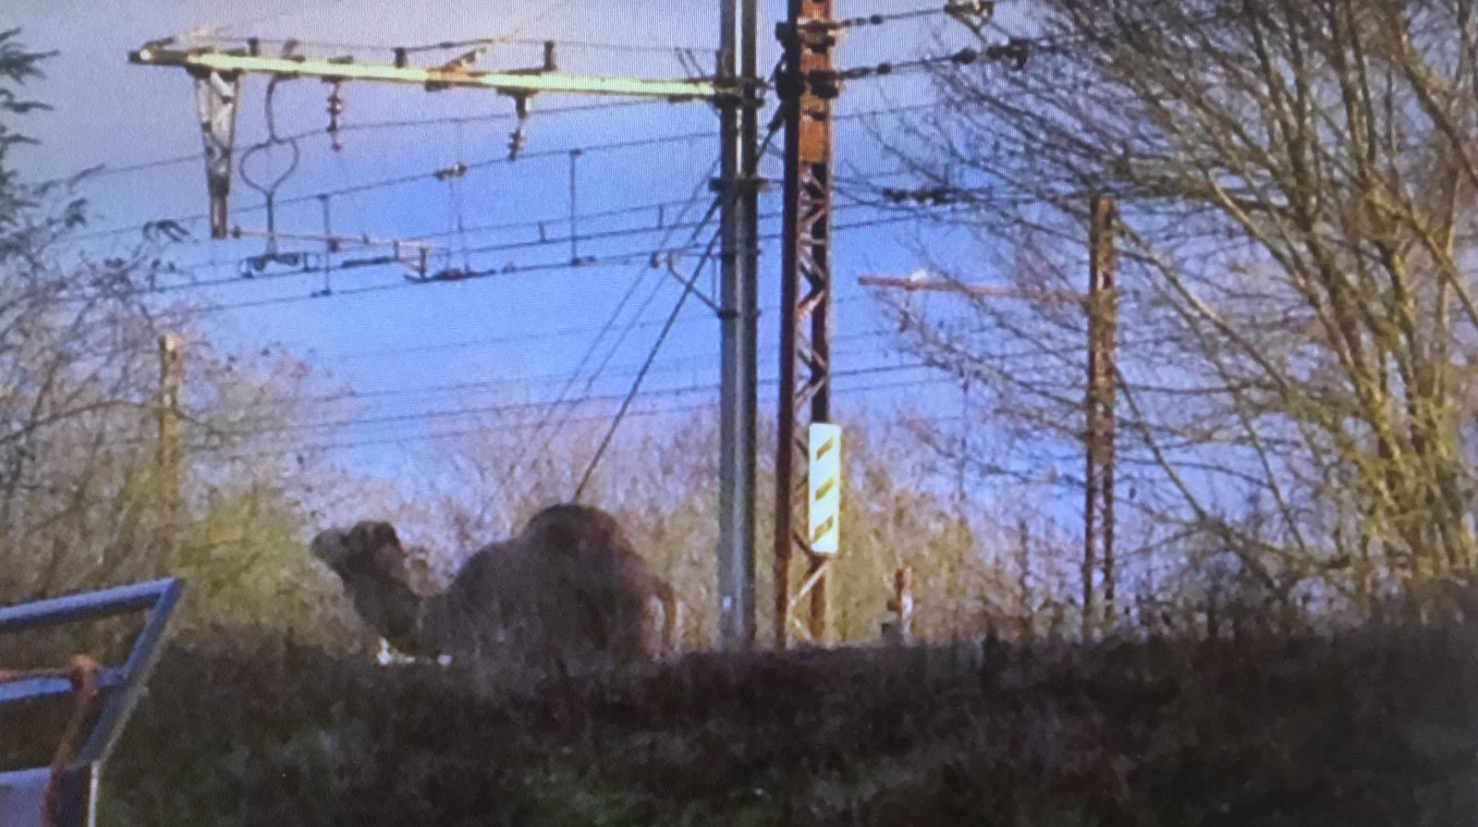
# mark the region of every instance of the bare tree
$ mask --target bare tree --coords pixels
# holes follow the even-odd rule
[[[148,406],[147,377],[153,374],[154,320],[139,300],[136,281],[156,266],[141,254],[98,261],[69,252],[59,243],[86,222],[86,202],[72,193],[75,180],[27,185],[12,166],[13,149],[33,142],[7,124],[0,124],[0,525],[4,540],[8,589],[36,595],[56,590],[77,569],[67,564],[81,554],[91,555],[90,569],[106,579],[120,564],[144,522],[143,484],[120,458],[129,453],[129,441],[137,442],[140,420]],[[46,106],[17,96],[19,85],[40,74],[39,63],[48,55],[25,51],[13,30],[0,33],[0,116],[19,116]],[[76,547],[74,529],[100,512],[108,512],[110,531],[84,552]]]
[[[193,584],[182,625],[187,631],[225,620],[296,627],[300,636],[325,640],[349,628],[347,612],[334,613],[328,577],[308,557],[305,537],[313,483],[325,479],[302,446],[311,430],[307,367],[267,348],[243,360],[218,353],[194,333],[196,313],[153,288],[183,278],[168,264],[168,242],[180,239],[183,229],[166,223],[147,225],[142,238],[121,240],[126,253],[98,259],[75,237],[90,219],[86,201],[77,194],[89,170],[69,180],[31,184],[17,168],[14,150],[33,142],[18,131],[22,116],[46,106],[21,97],[21,85],[39,75],[46,54],[25,50],[15,31],[0,32],[0,604],[168,573],[184,574]],[[178,465],[162,454],[160,336],[164,329],[184,334],[186,359]],[[317,398],[310,407],[321,419],[332,413],[332,400]]]
[[[935,72],[943,113],[905,127],[908,139],[889,142],[926,192],[944,192],[957,207],[945,220],[966,222],[986,241],[1009,246],[998,278],[1042,292],[1083,290],[1089,199],[1099,192],[1118,196],[1123,206],[1119,387],[1120,463],[1141,495],[1130,505],[1234,555],[1251,576],[1280,596],[1312,580],[1367,608],[1381,584],[1411,585],[1465,575],[1478,561],[1472,522],[1471,365],[1478,324],[1472,277],[1474,227],[1468,218],[1478,187],[1474,95],[1478,88],[1478,25],[1472,0],[1045,0],[1031,32],[1035,58],[1026,70],[950,65]],[[971,313],[909,320],[913,347],[986,388],[988,411],[1005,417],[1038,467],[1081,439],[1083,308],[1075,303],[975,300]]]

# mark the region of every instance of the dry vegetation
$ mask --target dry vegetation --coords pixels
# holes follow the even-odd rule
[[[1425,630],[1392,625],[1331,637],[1305,635],[1109,643],[1087,650],[1068,645],[987,645],[980,649],[857,650],[734,659],[695,655],[654,675],[586,684],[552,683],[527,696],[490,698],[436,668],[380,668],[272,639],[241,638],[169,654],[112,770],[107,817],[118,825],[420,824],[659,825],[1189,825],[1457,825],[1478,815],[1473,694],[1478,688],[1478,630],[1470,624]]]

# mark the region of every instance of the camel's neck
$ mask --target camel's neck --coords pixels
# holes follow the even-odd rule
[[[360,574],[345,578],[347,589],[361,618],[400,652],[416,656],[434,656],[442,653],[445,645],[440,598],[423,598],[398,579],[383,580]]]

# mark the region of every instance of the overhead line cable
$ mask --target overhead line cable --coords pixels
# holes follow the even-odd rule
[[[339,133],[402,128],[421,128],[440,125],[483,123],[518,120],[516,113],[493,113],[479,116],[454,116],[420,119],[400,119],[361,123],[349,123],[339,126]],[[880,77],[934,64],[960,62],[962,51],[953,54],[900,62],[875,64],[869,67],[856,67],[850,70],[858,77]],[[88,173],[82,181],[201,161],[201,153],[195,153],[136,163],[121,167],[104,167]],[[658,100],[635,100],[572,105],[541,110],[540,117],[555,115],[662,105],[666,103]],[[1086,35],[1062,35],[1037,38],[1013,38],[1022,43],[1029,44],[1033,50],[1046,52],[1091,42],[1092,38]],[[945,101],[892,108],[868,113],[845,113],[833,116],[834,122],[878,114],[942,107]],[[314,128],[284,136],[285,140],[308,138],[323,134],[323,129]],[[75,176],[66,176],[39,182],[49,185],[62,184]],[[208,216],[201,215],[166,219],[180,222],[199,220]],[[940,9],[898,14],[913,16],[942,13]],[[111,234],[131,231],[136,227],[123,227],[103,232]],[[991,24],[999,31],[1006,32],[999,24]],[[263,44],[283,41],[262,40]]]
[[[573,502],[579,502],[584,491],[601,459],[604,455],[621,423],[640,389],[641,385],[675,324],[688,296],[693,292],[695,285],[720,238],[721,233],[715,232],[699,260],[694,267],[663,327],[659,333],[644,364],[637,374],[632,385],[595,452],[571,498]],[[711,218],[715,210],[711,209],[707,218]],[[716,198],[715,207],[719,204]]]
[[[471,416],[536,411],[547,411],[560,405],[560,401],[551,399],[528,402],[508,402],[481,406],[448,408],[358,417],[351,417],[302,423],[284,423],[253,428],[233,429],[222,429],[217,432],[220,436],[238,438],[284,433],[416,422]],[[930,369],[936,366],[926,362],[914,362],[897,365],[877,365],[838,372],[839,377],[863,376]],[[716,383],[693,383],[684,386],[655,389],[646,393],[650,396],[679,395],[708,391],[718,388]],[[589,396],[581,401],[596,403],[624,403],[631,394],[624,392]],[[760,384],[768,385],[777,383],[778,378],[761,378]]]
[[[687,297],[694,292],[694,288],[716,245],[723,236],[723,231],[717,231],[713,235],[699,260],[693,267],[685,285],[655,342],[644,364],[633,381],[632,386],[590,462],[572,497],[572,501],[578,502],[653,364],[661,348],[677,321]],[[743,189],[731,185],[731,192],[724,193],[716,199],[703,219],[706,224],[718,211],[733,209],[737,204]],[[771,123],[766,135],[757,148],[755,158],[761,158],[782,125],[781,119],[776,118]],[[668,263],[669,269],[676,276],[676,256],[669,256]],[[778,62],[771,74],[772,81],[777,77],[783,64]],[[695,230],[689,241],[695,240],[699,230]]]
[[[943,6],[930,7],[898,12],[861,15],[834,21],[829,28],[834,29],[848,29],[882,25],[939,16],[956,16],[969,10],[964,3],[950,3]]]
[[[645,269],[630,285],[602,328],[582,356],[559,395],[555,408],[543,420],[533,436],[521,445],[519,454],[511,467],[518,468],[529,445],[538,443],[553,415],[579,380],[580,375],[645,279]],[[641,306],[611,348],[610,353],[614,353],[630,334],[650,303],[650,300]],[[695,187],[689,200],[683,209],[683,214],[696,202],[717,165],[715,161]],[[593,384],[609,363],[609,355],[592,374],[583,392],[587,394]],[[667,230],[658,245],[664,247],[669,244],[676,225]],[[703,221],[705,225],[711,218],[713,213],[711,209]],[[563,428],[563,421],[555,427],[556,433]],[[567,412],[566,417],[574,410],[573,404]],[[683,216],[679,215],[677,222],[681,223]],[[702,229],[694,229],[694,236]],[[572,218],[572,234],[574,230],[574,223]]]
[[[339,133],[453,125],[461,125],[518,120],[517,113],[500,113],[472,116],[453,116],[417,119],[399,119],[359,123],[351,122],[339,125]],[[115,167],[101,165],[86,172],[79,182],[85,184],[88,180],[202,161],[202,152],[197,152]],[[540,117],[662,105],[671,105],[662,100],[629,100],[553,107],[539,110]],[[299,140],[324,135],[323,128],[312,128],[283,136],[283,140]],[[56,185],[72,180],[77,176],[65,176],[38,182],[43,185]]]
[[[566,157],[574,150],[585,154],[645,147],[687,140],[720,137],[717,131],[708,131],[673,135],[522,153],[518,160],[510,160],[503,154],[467,165],[469,170],[511,164],[527,158]],[[277,203],[283,205],[310,202],[317,199],[435,180],[437,169],[414,174],[374,180],[357,185],[285,198]],[[196,213],[68,236],[57,243],[67,245],[140,231],[147,225],[168,222],[186,224],[208,219],[208,213]],[[945,103],[931,103],[888,107],[860,112],[839,114],[833,121],[846,121],[891,114],[898,114],[942,107]],[[265,202],[233,209],[236,214],[264,211]],[[284,140],[322,134],[321,128],[294,135],[284,136]],[[197,154],[188,157],[193,160],[200,160]]]
[[[319,243],[332,242],[342,246],[361,246],[378,247],[391,246],[396,240],[408,244],[456,236],[457,230],[445,230],[367,242],[366,236],[346,233],[324,234],[283,232],[275,234],[279,240]],[[611,209],[582,212],[577,217],[580,222],[646,213],[656,213],[659,223],[649,231],[654,232],[667,227],[666,210],[691,203],[695,199],[672,199]],[[465,234],[476,235],[531,229],[543,230],[550,226],[557,226],[569,223],[569,215],[565,214],[539,219],[525,219],[464,227]],[[189,273],[219,267],[222,262],[214,261],[174,263],[169,268],[169,274]],[[570,239],[562,237],[557,239],[548,239],[549,243],[565,243]],[[274,276],[261,273],[253,278],[266,279]],[[201,239],[199,244],[214,244],[213,240]],[[222,279],[222,283],[236,279]],[[189,286],[179,285],[169,289]],[[643,232],[640,228],[631,232]]]
[[[660,280],[621,332],[607,353],[606,357],[596,368],[588,379],[581,393],[588,394],[595,381],[603,374],[617,351],[632,333],[654,300],[664,281]],[[696,202],[706,183],[713,175],[719,163],[715,160],[693,192],[693,197],[678,217],[678,224],[672,226],[659,242],[659,246],[665,247],[671,242],[672,234],[676,231],[688,209]],[[592,344],[571,378],[571,381],[561,393],[561,397],[568,393],[605,332]],[[692,243],[701,231],[701,227],[709,222],[714,214],[714,206],[711,206],[700,225],[694,229],[688,243]],[[635,293],[641,278],[635,280],[623,299],[623,306]],[[556,432],[562,429],[568,416],[573,413],[576,405],[572,404],[556,428]],[[618,307],[611,321],[614,321],[621,308]]]
[[[528,159],[556,157],[567,157],[572,152],[591,153],[628,150],[701,139],[719,137],[717,132],[703,131],[625,140],[585,146],[522,152],[516,160],[501,154],[465,165],[468,171],[515,164]],[[431,183],[437,180],[439,169],[430,171],[379,179],[347,187],[320,191],[281,199],[277,202],[279,206],[310,202],[325,197],[334,197],[415,183]],[[71,236],[63,241],[68,244],[127,233],[143,229],[144,223]],[[193,222],[207,218],[208,214],[198,213],[164,220],[179,223]],[[235,208],[237,214],[263,211],[267,206],[263,203]]]
[[[299,269],[264,272],[247,277],[236,275],[159,285],[128,291],[133,294],[142,295],[185,292],[225,286],[256,284],[295,278],[320,271],[315,267],[304,267]],[[577,262],[563,261],[550,264],[519,265],[513,264],[459,272],[456,276],[416,278],[408,285],[475,280],[494,275],[510,275],[538,270],[576,268],[589,265],[618,263],[609,256],[589,255]],[[583,240],[603,240],[647,235],[668,230],[702,228],[702,221],[620,229],[581,235]],[[571,241],[569,236],[555,236],[471,247],[466,252],[483,254],[563,245]],[[857,199],[850,203],[836,205],[835,211],[866,209],[898,214],[906,211],[897,204]],[[692,246],[663,247],[615,255],[618,260],[643,259],[648,261],[667,253],[681,253],[692,250]],[[386,256],[384,260],[342,261],[335,265],[335,271],[373,271],[378,267],[399,264]],[[986,198],[973,197],[955,204],[1017,203],[1031,200],[1025,194],[1010,197]],[[215,268],[218,264],[205,262],[173,268],[170,273],[186,273]],[[95,300],[103,295],[95,291],[63,298],[67,301]],[[770,212],[758,216],[760,221],[779,219],[780,213]],[[900,220],[923,219],[913,210],[907,210]],[[763,240],[775,240],[780,237],[777,232],[763,235]],[[354,294],[358,290],[335,290],[332,295]],[[978,194],[991,194],[983,190]]]
[[[289,424],[235,431],[227,430],[220,431],[220,436],[246,439],[296,433],[308,430],[325,430],[371,424],[378,425],[425,420],[427,416],[412,413],[383,419],[346,419],[340,422],[316,422],[304,425]],[[548,406],[549,402],[518,402],[452,411],[437,412],[432,418],[446,419],[458,416],[491,415],[539,410]],[[882,365],[836,372],[836,378],[860,377],[864,375],[897,374],[935,368],[929,363],[919,362],[906,365]],[[356,447],[433,439],[444,439],[452,433],[408,434],[390,439],[365,442],[341,443],[337,447]],[[700,384],[646,391],[649,397],[676,396],[699,393],[711,393],[718,388],[718,384]],[[942,375],[936,380],[913,380],[891,384],[837,389],[850,391],[877,390],[887,387],[918,387],[922,385],[955,382],[955,378]],[[263,449],[250,455],[277,455],[285,450],[315,450],[317,446],[285,446],[280,449]],[[628,394],[604,394],[598,397],[593,397],[587,402],[621,402]],[[216,453],[223,448],[209,445],[193,445],[191,451],[201,453]],[[580,416],[571,421],[605,421],[611,415]],[[535,428],[535,421],[520,424],[500,424],[497,428]],[[486,426],[458,431],[457,437],[486,432]],[[760,380],[761,385],[777,385],[777,378],[767,377]],[[712,403],[692,407],[696,410],[712,408]],[[643,411],[628,411],[627,416],[643,415]]]
[[[304,397],[299,401],[304,404],[320,406],[378,399],[504,388],[510,385],[524,387],[550,384],[567,378],[567,372],[535,376],[452,382],[417,386],[343,391]],[[711,365],[717,357],[710,353],[705,353],[685,361],[664,363],[665,372],[699,369]],[[884,338],[897,332],[891,328],[875,328],[866,331],[835,337],[837,343],[863,342]],[[618,372],[606,372],[603,377],[609,379],[628,378],[633,376],[640,365],[623,365]],[[247,407],[250,409],[278,405],[275,400],[265,400],[261,405]],[[560,402],[562,398],[556,398],[550,405]],[[577,397],[577,401],[585,401],[585,397]]]
[[[612,209],[580,212],[576,217],[581,223],[592,219],[605,218],[656,211],[662,216],[667,208],[688,206],[698,199],[689,197],[688,199],[675,199]],[[518,221],[484,225],[476,225],[466,228],[466,233],[475,234],[520,229],[535,229],[569,222],[569,214],[541,219],[526,219]],[[437,232],[406,237],[408,241],[424,241],[444,237],[449,233]],[[666,225],[664,221],[659,227]]]
[[[435,284],[448,284],[480,280],[496,277],[594,268],[602,266],[621,265],[650,260],[654,256],[690,254],[694,252],[691,246],[660,250],[641,250],[589,257],[577,264],[566,261],[489,268],[484,270],[476,270],[455,280],[404,281],[337,290],[329,296],[318,294],[299,294],[233,302],[209,304],[194,308],[196,313],[209,314],[233,310],[293,304],[304,302],[417,288]],[[835,225],[833,229],[839,231],[884,226],[920,220],[919,215],[908,214]],[[779,234],[773,233],[761,236],[762,241],[779,240]]]
[[[518,119],[517,114],[500,112],[482,115],[400,119],[340,124],[338,132],[371,131],[514,121]],[[79,181],[77,174],[47,179],[37,185],[56,185],[74,181],[82,185],[96,179],[191,163],[201,163],[201,151],[186,154],[135,163],[117,167],[98,165],[84,172]],[[580,104],[542,109],[538,113],[540,117],[645,107],[670,106],[667,102],[659,100],[632,100]],[[942,102],[903,105],[857,113],[842,113],[833,117],[834,122],[874,116],[942,108],[950,104]],[[1060,38],[1030,39],[1036,49],[1045,50],[1077,41],[1087,43],[1085,35]],[[324,135],[322,128],[310,128],[283,136],[283,140],[298,140]],[[203,214],[165,219],[180,222],[202,220]],[[135,230],[137,225],[101,231],[111,235]],[[954,54],[929,59],[938,63],[955,62]],[[874,64],[868,76],[882,76],[890,73],[875,71],[880,64]],[[860,71],[868,67],[854,67],[853,71]],[[888,64],[895,69],[904,64]],[[564,154],[570,150],[551,151]]]
[[[681,212],[677,224],[670,224],[664,216],[668,207],[686,207],[696,199],[673,200],[585,213],[579,216],[580,221],[657,211],[658,222],[655,226],[625,227],[599,233],[586,233],[577,237],[583,240],[640,235],[695,226],[681,224]],[[884,201],[866,199],[838,186],[838,193],[850,199],[852,207],[870,207],[878,209],[898,209],[909,191],[871,186],[870,182],[878,179],[910,175],[908,169],[869,173],[861,170],[854,175],[835,177],[841,181],[891,197]],[[461,231],[472,235],[521,229],[544,229],[548,226],[569,223],[569,216],[553,216],[544,219],[516,221],[467,227]],[[541,233],[542,238],[471,247],[466,252],[496,252],[564,244],[574,239],[575,235],[550,237]],[[278,240],[321,242],[349,245],[358,243],[358,238],[345,234],[326,235],[289,233],[278,233]],[[243,282],[243,277],[233,276],[216,279],[181,283],[150,288],[154,292],[169,292]],[[1004,196],[993,188],[955,189],[946,191],[958,203],[967,203],[975,196],[990,195],[994,204]],[[168,271],[171,275],[218,268],[221,262],[211,261],[171,265]],[[409,236],[399,240],[408,243],[419,242],[460,234],[457,229]],[[301,275],[303,271],[284,271],[254,274],[249,281],[265,281]],[[780,213],[769,213],[758,216],[762,221],[779,217]],[[1028,200],[1035,197],[1023,193],[1020,197]],[[928,192],[946,192],[936,187]],[[351,264],[349,270],[364,266]],[[391,242],[370,245],[383,246]]]
[[[377,359],[389,356],[481,347],[495,345],[554,340],[562,336],[582,334],[596,331],[595,326],[579,326],[532,333],[503,336],[371,350],[315,355],[316,360],[350,361],[360,359]],[[712,319],[708,315],[697,316],[688,315],[680,319],[679,323],[708,322]],[[860,295],[839,296],[836,303],[848,303],[864,300],[866,296]],[[663,324],[660,319],[636,324],[637,329],[657,327]],[[772,312],[779,308],[772,306],[763,308],[763,312]]]
[[[598,41],[524,37],[471,39],[455,41],[443,41],[407,46],[392,44],[337,41],[324,41],[270,38],[251,38],[243,36],[218,36],[206,35],[193,38],[203,42],[248,44],[252,39],[259,44],[277,46],[290,44],[326,49],[396,52],[401,49],[407,54],[500,45],[541,46],[547,43],[573,48],[586,50],[636,53],[667,54],[683,51],[696,52],[713,51],[712,47],[696,47],[677,45],[652,45],[615,43]]]

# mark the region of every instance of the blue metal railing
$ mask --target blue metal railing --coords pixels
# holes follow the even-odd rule
[[[92,726],[60,781],[62,794],[55,824],[59,827],[81,827],[95,823],[97,787],[102,768],[140,696],[159,655],[168,623],[180,600],[184,585],[182,580],[171,578],[0,608],[0,635],[87,622],[144,611],[148,612],[123,664],[104,668],[99,678],[103,696]],[[37,785],[50,779],[36,770],[0,774],[0,823],[41,824],[42,815],[36,793]],[[72,683],[65,677],[33,677],[0,685],[0,705],[73,693]],[[7,799],[7,784],[14,794]],[[34,815],[28,816],[34,803]]]

